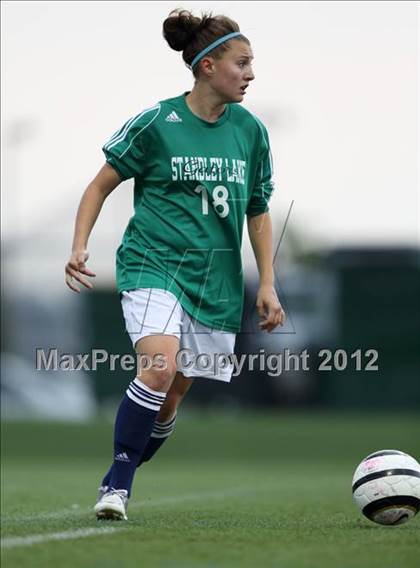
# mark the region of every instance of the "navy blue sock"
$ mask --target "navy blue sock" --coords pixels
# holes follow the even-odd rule
[[[154,391],[137,379],[131,382],[121,403],[117,413],[114,432],[114,459],[111,477],[108,485],[115,489],[125,489],[130,494],[135,471],[151,435],[154,423],[161,406],[167,394]]]
[[[166,422],[161,422],[155,421],[150,438],[142,455],[137,466],[138,467],[143,463],[150,460],[170,435],[173,431],[175,426],[177,415],[175,414],[173,418]],[[102,486],[109,486],[112,474],[113,466],[112,464],[104,478],[103,477]]]
[[[113,464],[112,463],[108,471],[104,477],[101,484],[103,487],[108,486],[109,486],[112,474],[113,466]]]

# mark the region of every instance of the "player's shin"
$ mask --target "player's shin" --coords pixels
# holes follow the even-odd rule
[[[170,420],[163,422],[156,420],[150,437],[142,456],[139,461],[137,467],[138,467],[145,462],[149,461],[173,432],[175,426],[177,415],[175,414]],[[110,485],[113,469],[113,463],[102,481],[101,488],[106,488]]]
[[[125,489],[130,494],[134,474],[150,438],[156,418],[161,406],[167,394],[153,390],[136,378],[130,384],[117,412],[114,434],[114,460],[110,479],[108,485],[115,489]]]

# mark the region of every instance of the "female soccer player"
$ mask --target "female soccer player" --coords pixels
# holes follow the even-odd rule
[[[75,281],[88,288],[93,286],[87,278],[96,276],[86,265],[88,239],[105,199],[123,180],[134,178],[134,215],[130,220],[117,254],[117,282],[127,329],[139,358],[137,375],[129,385],[117,413],[114,432],[114,460],[103,480],[95,510],[97,518],[126,519],[127,504],[136,468],[151,458],[173,430],[177,409],[195,377],[211,378],[229,382],[234,367],[228,356],[233,353],[236,334],[240,329],[243,306],[243,281],[241,257],[241,242],[245,216],[259,272],[260,282],[256,305],[261,318],[260,327],[270,333],[285,317],[275,291],[272,261],[272,226],[267,204],[273,190],[271,157],[267,131],[261,122],[239,104],[253,78],[251,42],[239,31],[237,23],[224,16],[204,15],[200,18],[181,8],[170,13],[163,25],[163,34],[171,48],[181,52],[195,79],[192,91],[161,101],[129,120],[103,147],[106,163],[86,189],[78,209],[71,257],[65,268],[67,285],[76,292],[81,291]]]

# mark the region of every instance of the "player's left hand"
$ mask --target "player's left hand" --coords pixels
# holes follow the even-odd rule
[[[286,318],[285,313],[278,299],[275,287],[263,285],[258,289],[256,304],[259,315],[261,319],[259,325],[261,329],[270,332],[279,325],[283,325]]]

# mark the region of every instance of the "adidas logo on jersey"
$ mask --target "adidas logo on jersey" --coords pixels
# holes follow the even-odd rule
[[[182,122],[182,119],[177,115],[175,111],[173,111],[167,116],[165,120],[168,122]]]

